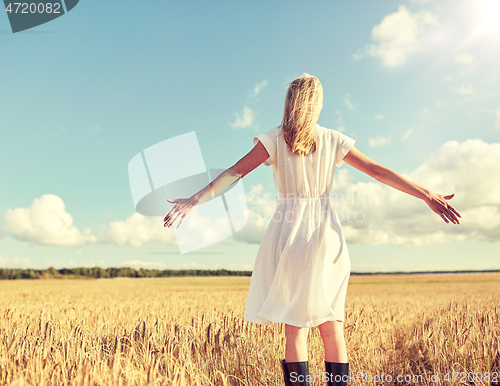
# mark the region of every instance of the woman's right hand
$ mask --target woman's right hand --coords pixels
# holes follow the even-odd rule
[[[445,196],[437,194],[431,192],[429,196],[425,201],[433,211],[439,215],[447,223],[449,223],[448,219],[456,224],[460,224],[457,216],[461,218],[461,216],[446,200],[453,198],[454,194],[449,195]]]

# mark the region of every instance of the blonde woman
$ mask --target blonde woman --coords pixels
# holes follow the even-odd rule
[[[260,165],[272,166],[279,201],[259,248],[252,276],[243,319],[259,324],[284,323],[286,339],[285,357],[281,362],[285,385],[308,385],[313,376],[309,374],[307,340],[309,328],[318,326],[324,344],[325,362],[325,373],[317,375],[329,385],[348,385],[349,364],[344,337],[344,305],[351,267],[349,254],[340,221],[329,197],[334,190],[333,181],[335,169],[345,162],[381,182],[422,200],[447,223],[459,224],[460,214],[446,201],[454,197],[435,194],[370,159],[354,147],[355,140],[338,131],[322,127],[317,123],[323,104],[323,88],[318,78],[305,73],[291,82],[287,90],[283,119],[281,125],[253,138],[254,148],[206,187],[188,199],[167,200],[176,205],[165,218],[165,226],[171,227],[178,219],[180,224],[201,203],[209,199]]]

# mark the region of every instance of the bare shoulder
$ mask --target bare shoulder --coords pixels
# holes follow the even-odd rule
[[[378,163],[367,156],[360,151],[353,145],[349,151],[343,159],[343,161],[356,169],[373,177],[375,177],[383,166]]]

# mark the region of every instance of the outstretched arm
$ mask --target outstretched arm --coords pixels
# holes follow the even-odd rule
[[[189,198],[185,199],[167,199],[168,202],[176,204],[164,219],[164,227],[171,227],[176,220],[180,219],[177,229],[179,228],[185,218],[194,211],[197,206],[223,191],[228,187],[250,172],[269,158],[269,154],[261,142],[259,141],[251,150],[235,164],[223,172],[213,181],[198,192],[194,194]]]
[[[388,168],[377,163],[362,153],[354,146],[352,147],[343,159],[347,163],[357,169],[369,175],[375,179],[387,185],[425,201],[432,210],[439,215],[448,224],[448,219],[453,223],[460,224],[456,216],[462,217],[450,204],[445,201],[452,198],[454,194],[445,196],[434,193],[409,180],[396,172]]]
[[[225,190],[225,189],[250,172],[265,161],[269,156],[266,149],[259,140],[252,150],[251,150],[235,164],[220,174],[217,178],[204,188],[191,197],[197,202],[195,203],[200,204],[208,200],[215,195]]]

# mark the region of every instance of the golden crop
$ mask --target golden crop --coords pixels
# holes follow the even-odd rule
[[[262,326],[242,321],[250,277],[206,277],[198,278],[76,280],[17,280],[0,282],[0,385],[283,385],[283,379],[279,360],[284,358],[285,340],[283,324]],[[389,382],[377,382],[367,376],[392,375],[392,384],[447,385],[458,384],[464,373],[476,372],[475,384],[490,385],[485,373],[499,372],[500,354],[500,274],[455,274],[451,275],[389,275],[351,276],[346,303],[345,333],[351,374],[364,376],[349,385],[381,385]],[[309,336],[310,374],[320,376],[324,370],[322,342],[317,328],[311,328]],[[397,375],[423,377],[407,382],[395,382]],[[439,379],[430,380],[428,376],[437,375]],[[450,380],[443,379],[448,372]]]

